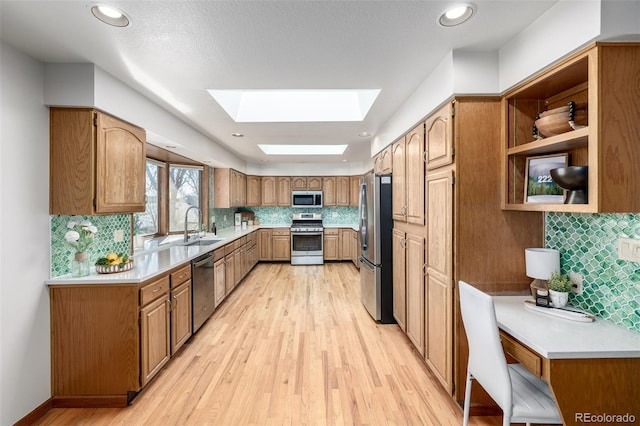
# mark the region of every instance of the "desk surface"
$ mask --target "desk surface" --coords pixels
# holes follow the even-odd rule
[[[546,315],[528,310],[524,306],[524,301],[531,296],[494,296],[494,301],[497,321],[500,328],[541,355],[549,359],[602,358],[640,358],[640,333],[636,333],[599,318],[590,323],[579,322]]]

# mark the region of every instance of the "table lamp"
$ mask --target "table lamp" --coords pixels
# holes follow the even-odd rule
[[[530,285],[533,297],[536,299],[536,303],[544,306],[548,306],[548,288],[547,281],[551,276],[553,272],[560,272],[560,256],[559,251],[555,249],[537,248],[527,248],[525,251],[526,275],[534,280]]]

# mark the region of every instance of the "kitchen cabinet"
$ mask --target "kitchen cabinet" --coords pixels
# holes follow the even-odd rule
[[[640,197],[630,195],[640,193],[640,170],[637,166],[640,161],[640,126],[637,90],[632,90],[637,84],[640,73],[640,43],[595,43],[524,82],[506,93],[502,99],[502,207],[507,210],[548,211],[590,213],[627,213],[640,211]],[[588,202],[584,204],[572,204],[527,202],[525,192],[527,177],[527,158],[559,153],[569,153],[569,166],[588,166]],[[532,128],[538,115],[544,111],[567,105],[570,101],[587,104],[587,126],[538,140],[532,136]]]
[[[234,258],[233,243],[230,243],[224,246],[225,254],[224,262],[225,264],[225,292],[228,296],[235,287],[235,265]]]
[[[170,283],[171,287],[170,298],[171,326],[171,355],[174,355],[192,335],[192,292],[191,265],[189,264],[170,275]]]
[[[406,253],[405,232],[394,227],[392,239],[393,263],[393,315],[399,327],[406,333]]]
[[[452,131],[452,120],[453,108],[451,103],[447,103],[441,108],[430,116],[425,123],[425,142],[426,146],[425,150],[426,164],[427,169],[430,170],[448,165],[453,162],[454,155],[453,138],[451,137]]]
[[[262,198],[262,180],[260,176],[251,175],[246,177],[246,206],[261,206]]]
[[[349,206],[359,207],[359,199],[360,187],[362,176],[350,176],[350,195],[349,200],[350,198]]]
[[[141,338],[141,385],[145,386],[160,370],[169,360],[171,355],[170,348],[170,313],[169,302],[166,291],[156,299],[147,305],[142,307],[140,315],[141,319],[141,330],[140,334]]]
[[[263,176],[261,179],[261,205],[267,207],[273,206],[277,206],[277,191],[276,176]]]
[[[336,206],[350,206],[350,177],[346,176],[336,176]]]
[[[391,148],[391,152],[393,160],[394,168],[392,183],[392,215],[394,220],[397,221],[406,222],[406,189],[405,154],[405,138],[404,136],[392,144]]]
[[[340,246],[339,255],[339,260],[352,260],[353,255],[352,254],[352,250],[353,240],[351,234],[352,229],[348,228],[339,228],[339,248]]]
[[[428,174],[426,181],[426,199],[427,207],[426,232],[427,236],[426,247],[426,260],[425,323],[425,359],[427,364],[448,393],[452,393],[453,377],[453,291],[454,282],[452,268],[453,258],[453,170],[449,169]]]
[[[291,245],[290,228],[273,228],[272,231],[272,260],[277,261],[289,261],[291,258]]]
[[[388,146],[379,153],[374,157],[374,174],[389,174],[394,173],[393,167],[394,167],[392,150],[392,146]]]
[[[218,249],[214,251],[214,305],[216,309],[225,298],[227,293],[226,290],[227,283],[226,276],[226,271],[225,254],[224,249]]]
[[[290,207],[291,205],[291,178],[287,176],[279,176],[276,181],[277,185],[277,206]]]
[[[146,135],[144,130],[97,110],[84,108],[50,108],[50,205],[49,214],[72,215],[86,215],[143,212],[145,208],[146,162],[145,151]]]
[[[243,248],[246,242],[246,237],[242,237],[237,239],[233,242],[234,252],[234,287],[238,285],[244,277],[245,268],[244,263]]]
[[[272,233],[271,229],[261,229],[257,231],[258,233],[259,261],[268,261],[272,260]]]
[[[303,176],[295,176],[291,178],[291,190],[323,190],[323,178],[314,176],[307,177]]]
[[[336,206],[337,196],[337,177],[333,176],[329,177],[323,177],[323,206]]]
[[[351,230],[352,246],[352,261],[355,267],[359,269],[360,267],[359,255],[360,253],[360,241],[359,234],[356,230]]]
[[[242,207],[246,205],[246,175],[233,169],[225,168],[214,168],[214,204],[215,208],[223,208]]]
[[[339,260],[339,229],[335,228],[325,228],[323,235],[323,256],[324,260]]]

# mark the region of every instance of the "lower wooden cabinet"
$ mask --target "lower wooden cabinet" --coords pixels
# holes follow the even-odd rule
[[[323,254],[324,260],[340,260],[339,251],[340,247],[339,242],[339,230],[336,228],[325,228],[323,238]]]
[[[192,294],[191,279],[180,285],[176,288],[171,290],[171,355],[176,353],[192,335]]]
[[[272,260],[272,229],[261,229],[256,232],[258,232],[258,251],[260,261],[268,261]]]
[[[226,288],[227,284],[226,277],[226,266],[224,253],[223,249],[219,257],[214,263],[214,306],[217,307],[225,298],[227,293]],[[215,253],[213,257],[217,257]]]
[[[277,261],[289,261],[291,258],[291,243],[290,228],[276,228],[272,230],[272,260]]]
[[[405,232],[394,228],[392,240],[393,262],[393,315],[399,327],[406,332],[406,249]]]
[[[145,386],[169,360],[171,355],[170,346],[170,307],[166,292],[158,299],[141,309],[141,386]]]
[[[235,266],[233,249],[231,244],[224,247],[227,248],[227,246],[231,246],[231,251],[226,250],[226,254],[224,259],[225,265],[225,293],[229,295],[235,286]]]

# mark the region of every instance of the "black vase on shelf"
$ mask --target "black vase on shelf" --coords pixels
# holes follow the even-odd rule
[[[550,170],[551,177],[556,184],[562,188],[568,191],[564,204],[588,204],[588,166],[570,166]]]

